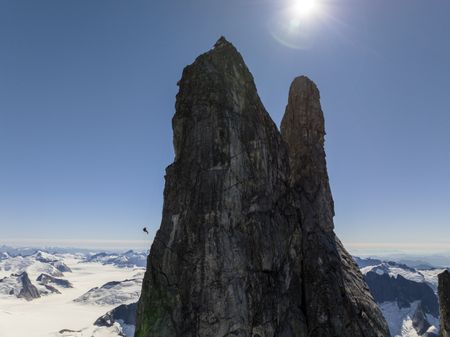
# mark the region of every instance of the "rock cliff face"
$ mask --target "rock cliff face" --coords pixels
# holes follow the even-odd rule
[[[333,203],[328,182],[323,145],[325,131],[318,90],[306,77],[297,78],[292,85],[281,135],[261,103],[252,77],[239,52],[222,37],[210,51],[202,55],[184,70],[176,103],[176,113],[173,119],[175,162],[167,168],[162,222],[151,249],[138,308],[136,337],[201,337],[212,336],[259,337],[278,336],[351,337],[355,336],[388,337],[388,329],[355,264],[333,233]]]
[[[445,271],[439,275],[438,288],[440,308],[440,337],[450,337],[450,271]]]

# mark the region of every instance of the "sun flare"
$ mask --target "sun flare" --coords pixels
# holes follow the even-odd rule
[[[318,1],[316,0],[294,0],[294,3],[292,7],[293,14],[297,17],[306,17],[312,15],[317,9],[318,5]]]

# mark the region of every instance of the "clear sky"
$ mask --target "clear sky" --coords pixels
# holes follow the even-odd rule
[[[434,250],[450,248],[450,0],[319,0],[314,12],[307,15],[296,14],[294,0],[164,0],[0,0],[0,243],[37,243],[56,245],[87,245],[148,246],[160,222],[165,168],[173,159],[171,122],[177,90],[176,84],[185,65],[192,63],[196,56],[212,47],[221,34],[226,36],[241,52],[254,76],[262,101],[278,125],[283,115],[290,83],[295,76],[305,74],[316,82],[321,92],[327,130],[326,146],[330,179],[336,206],[336,231],[350,249],[378,249],[415,248]],[[146,223],[153,233],[148,238],[140,231]]]

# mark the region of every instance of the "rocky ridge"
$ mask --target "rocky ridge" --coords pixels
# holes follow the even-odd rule
[[[126,304],[136,302],[140,295],[140,291],[142,282],[141,277],[131,279],[127,279],[122,281],[113,281],[106,283],[100,287],[94,287],[79,297],[72,301],[83,304],[107,305],[111,305]]]
[[[151,249],[137,311],[136,337],[214,336],[255,337],[279,336],[352,337],[389,337],[388,328],[356,265],[333,232],[333,202],[329,185],[323,145],[325,132],[319,92],[314,83],[305,77],[296,78],[291,85],[288,102],[280,133],[261,102],[251,75],[238,51],[222,37],[210,51],[198,57],[194,63],[184,69],[176,102],[176,112],[173,120],[175,160],[167,169],[162,222]]]
[[[43,273],[37,277],[36,281],[43,285],[49,285],[49,283],[51,283],[60,286],[64,288],[71,288],[73,287],[71,283],[67,280],[53,277],[53,276]]]

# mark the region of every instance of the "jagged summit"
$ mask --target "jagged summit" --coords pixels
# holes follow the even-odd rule
[[[207,141],[220,147],[220,143],[225,146],[229,141],[230,134],[226,131],[230,126],[214,124],[216,120],[231,120],[244,113],[249,118],[260,120],[275,126],[259,99],[253,77],[245,64],[241,55],[232,44],[222,38],[217,42],[219,46],[197,57],[194,63],[185,68],[179,84],[179,91],[176,102],[176,112],[172,120],[174,136],[175,161],[179,160],[185,149],[190,149],[194,146],[189,141],[203,142]],[[205,134],[201,140],[192,130],[201,130],[209,132],[220,131],[218,135]],[[208,151],[208,153],[203,153],[201,160],[205,165],[203,155],[208,155],[220,156],[219,151]],[[209,130],[213,127],[222,129]],[[188,156],[194,157],[189,152]],[[207,120],[212,117],[214,120]],[[208,135],[212,139],[207,139]],[[200,149],[195,147],[195,151]],[[213,165],[217,164],[217,159]]]
[[[230,46],[234,48],[234,46],[223,36],[221,36],[217,41],[214,46],[216,48],[227,46]]]
[[[161,226],[152,245],[137,311],[136,337],[232,337],[330,337],[388,337],[387,327],[356,266],[332,231],[332,201],[328,183],[323,145],[324,128],[317,116],[322,116],[318,92],[303,78],[294,81],[281,134],[262,104],[252,77],[238,51],[224,39],[219,39],[216,47],[198,57],[195,62],[184,69],[176,102],[176,111],[173,121],[175,160],[166,170],[163,214]]]

